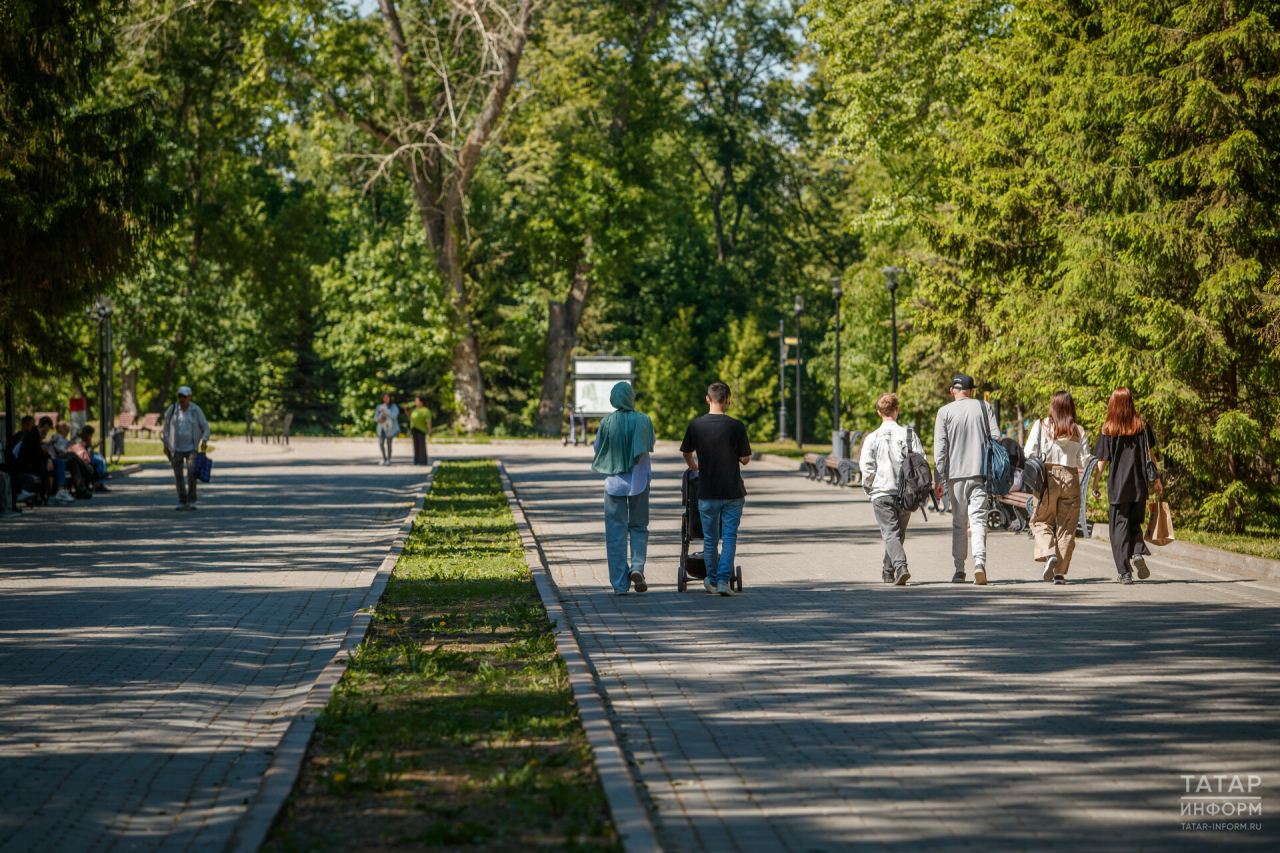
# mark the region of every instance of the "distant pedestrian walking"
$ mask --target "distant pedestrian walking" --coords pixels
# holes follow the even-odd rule
[[[1154,452],[1155,436],[1149,425],[1136,414],[1130,390],[1123,387],[1115,390],[1109,399],[1106,417],[1096,448],[1098,463],[1093,480],[1092,492],[1095,497],[1099,496],[1098,488],[1102,474],[1108,467],[1109,535],[1119,582],[1131,584],[1135,573],[1139,579],[1146,579],[1151,575],[1144,559],[1150,552],[1143,538],[1146,504],[1150,491],[1157,495],[1162,494],[1162,484],[1157,474]]]
[[[643,573],[647,552],[651,471],[650,454],[655,446],[655,435],[651,418],[635,410],[635,393],[632,385],[625,381],[616,383],[610,394],[610,403],[616,410],[602,420],[595,441],[595,455],[591,469],[606,475],[604,500],[606,549],[611,587],[616,595],[627,595],[632,584],[639,594],[649,589]]]
[[[375,407],[375,415],[376,431],[382,458],[380,465],[390,465],[392,457],[392,442],[394,438],[400,432],[399,417],[400,411],[398,406],[392,402],[392,396],[388,393],[384,393],[380,404]]]
[[[732,582],[738,530],[745,504],[746,491],[740,468],[750,463],[751,450],[744,423],[727,415],[726,410],[730,403],[730,388],[722,382],[714,382],[708,387],[706,401],[710,408],[710,413],[690,421],[680,448],[688,467],[699,473],[698,508],[704,535],[704,557],[707,574],[703,586],[709,592],[729,596],[734,594]],[[722,549],[717,557],[717,537]]]
[[[197,478],[195,465],[197,452],[206,453],[210,432],[209,425],[200,407],[192,401],[192,389],[184,384],[178,390],[178,401],[170,405],[164,416],[161,436],[164,450],[173,468],[178,501],[177,510],[196,510],[197,490]],[[186,483],[183,476],[184,468],[186,472]]]
[[[957,374],[950,383],[953,402],[942,407],[936,417],[934,433],[934,461],[937,479],[934,493],[940,500],[945,493],[949,499],[952,516],[952,553],[955,570],[952,581],[961,584],[966,580],[965,563],[970,539],[974,561],[974,584],[986,585],[986,536],[988,492],[985,480],[985,462],[989,439],[999,440],[1000,434],[994,415],[985,403],[973,398],[975,384],[972,376]]]
[[[910,449],[923,453],[923,448],[914,432],[897,424],[899,401],[897,394],[888,393],[881,396],[875,405],[883,424],[863,440],[859,465],[863,478],[863,489],[870,496],[874,515],[879,526],[885,548],[881,578],[887,583],[906,584],[910,577],[904,544],[907,525],[912,513],[899,499],[899,479],[903,461]],[[923,485],[929,485],[926,477]]]
[[[415,398],[415,407],[410,416],[411,435],[413,443],[415,465],[429,465],[427,443],[430,430],[430,412],[421,396]]]
[[[1035,560],[1044,563],[1043,580],[1064,585],[1075,545],[1076,530],[1079,523],[1081,496],[1080,470],[1086,466],[1091,454],[1085,430],[1077,421],[1074,400],[1069,392],[1059,391],[1052,398],[1046,418],[1034,424],[1023,451],[1027,458],[1038,458],[1046,465],[1046,483],[1031,521]]]

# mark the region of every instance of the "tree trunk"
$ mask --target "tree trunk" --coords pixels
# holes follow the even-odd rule
[[[137,395],[138,367],[130,361],[129,366],[122,371],[121,388],[121,412],[137,415],[139,411],[139,405]]]
[[[469,297],[463,277],[460,255],[461,223],[448,222],[444,250],[439,256],[440,272],[450,281],[452,288],[452,305],[461,335],[454,349],[452,364],[454,375],[454,396],[458,406],[459,426],[465,432],[469,433],[487,430],[487,409],[484,397],[483,378],[480,365],[478,344],[469,307]]]
[[[570,355],[577,342],[576,333],[591,286],[592,264],[589,257],[592,239],[589,235],[584,241],[568,296],[564,303],[549,303],[547,336],[544,352],[544,374],[536,427],[537,432],[544,435],[559,435],[562,426]]]

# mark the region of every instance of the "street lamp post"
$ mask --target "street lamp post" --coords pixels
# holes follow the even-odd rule
[[[832,294],[834,298],[836,307],[835,320],[835,357],[834,380],[833,409],[833,421],[834,435],[839,442],[841,450],[840,457],[844,459],[843,449],[844,445],[840,422],[841,413],[840,400],[840,344],[841,322],[840,310],[843,292],[841,286],[841,276],[832,276]]]
[[[801,336],[800,319],[803,308],[803,297],[797,293],[794,300],[794,309],[797,330],[796,341],[796,438],[798,448],[803,449],[802,403],[801,398],[801,372],[802,368],[801,347]]]
[[[892,352],[892,389],[896,393],[898,386],[898,366],[897,343],[896,312],[896,290],[898,286],[898,278],[903,269],[895,267],[887,267],[881,270],[886,277],[886,285],[891,297]]]
[[[778,441],[783,441],[787,440],[786,421],[787,417],[785,379],[786,359],[788,348],[785,338],[785,320],[780,319],[778,334],[779,339],[780,393],[779,424]]]
[[[110,434],[114,425],[113,350],[111,319],[114,307],[113,300],[101,296],[88,313],[98,323],[100,364],[99,387],[100,443],[103,459],[110,459]]]

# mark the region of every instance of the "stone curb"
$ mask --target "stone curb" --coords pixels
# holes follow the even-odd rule
[[[625,853],[662,853],[648,812],[642,802],[611,723],[591,668],[581,650],[544,561],[543,555],[502,461],[495,460],[502,478],[504,490],[520,534],[527,563],[540,597],[555,629],[557,649],[565,662],[579,715],[595,758],[602,785]]]
[[[1176,541],[1162,547],[1147,543],[1155,560],[1179,560],[1190,568],[1204,569],[1226,574],[1241,575],[1262,580],[1280,582],[1280,561],[1228,551],[1188,542]],[[1092,540],[1110,544],[1104,523],[1095,528]]]
[[[128,476],[128,475],[140,472],[144,469],[143,463],[135,463],[134,464],[128,465],[110,473],[111,478]]]
[[[230,853],[255,853],[262,844],[296,781],[317,721],[329,701],[332,692],[345,670],[347,653],[354,651],[364,638],[372,619],[373,611],[389,580],[417,516],[421,512],[439,463],[433,463],[413,507],[403,522],[349,627],[343,640],[335,650],[333,657],[313,683],[301,708],[297,711],[274,753],[254,801],[239,821],[226,849]]]

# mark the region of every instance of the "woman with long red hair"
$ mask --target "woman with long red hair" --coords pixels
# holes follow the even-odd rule
[[[1150,554],[1143,537],[1146,507],[1149,491],[1158,495],[1162,493],[1162,485],[1158,475],[1147,482],[1146,461],[1154,462],[1155,437],[1149,425],[1137,415],[1129,388],[1121,387],[1113,391],[1108,403],[1106,417],[1096,449],[1099,462],[1094,474],[1092,490],[1094,497],[1099,497],[1098,486],[1103,473],[1110,464],[1110,474],[1108,478],[1109,532],[1114,559],[1121,583],[1131,584],[1135,573],[1140,580],[1151,576],[1144,557]]]
[[[1074,549],[1081,504],[1080,471],[1087,463],[1090,453],[1086,431],[1076,420],[1076,409],[1072,395],[1066,391],[1058,391],[1051,399],[1047,418],[1035,422],[1024,449],[1027,458],[1036,457],[1043,461],[1046,468],[1046,484],[1035,513],[1031,520],[1035,560],[1044,563],[1043,580],[1064,585]]]

